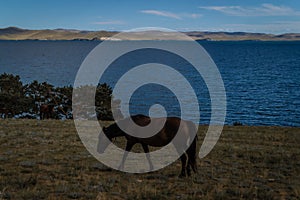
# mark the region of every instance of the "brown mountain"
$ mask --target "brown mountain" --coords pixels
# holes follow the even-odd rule
[[[52,30],[48,29],[42,30],[33,30],[23,29],[15,27],[9,27],[0,29],[0,40],[104,40],[118,33],[119,32],[105,31],[84,31],[69,29],[56,29]],[[205,40],[228,41],[255,40],[268,41],[293,41],[300,40],[300,33],[289,33],[277,35],[271,34],[257,33],[235,32],[207,32],[193,31],[184,33],[196,40]],[[141,37],[137,37],[137,39],[144,39]]]
[[[81,31],[77,30],[59,29],[51,30],[47,29],[43,30],[32,30],[22,29],[15,27],[10,27],[6,28],[0,29],[0,39],[3,40],[64,40],[85,39],[90,40],[95,39],[99,39],[109,37],[117,33],[116,32],[100,31]]]

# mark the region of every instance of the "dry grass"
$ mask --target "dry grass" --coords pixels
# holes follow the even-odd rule
[[[132,199],[268,199],[300,199],[300,128],[266,127],[249,127],[243,126],[225,127],[220,139],[211,153],[203,159],[198,161],[198,173],[189,178],[179,179],[180,162],[178,161],[160,171],[144,174],[128,174],[113,170],[104,166],[91,156],[83,146],[76,132],[73,121],[65,121],[47,120],[43,121],[31,120],[0,120],[0,199]],[[204,133],[207,127],[201,126],[199,132],[199,147],[203,138]]]

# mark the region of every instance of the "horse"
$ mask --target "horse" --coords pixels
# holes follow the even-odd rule
[[[162,129],[156,134],[152,136],[145,138],[139,138],[128,134],[119,128],[116,122],[107,127],[103,127],[102,131],[99,135],[97,150],[100,154],[103,153],[110,143],[109,143],[113,138],[120,137],[124,136],[127,141],[122,161],[120,165],[119,169],[123,169],[125,161],[129,152],[135,144],[140,143],[143,149],[146,154],[146,157],[149,163],[150,169],[153,169],[153,165],[150,159],[149,149],[148,146],[158,147],[162,147],[169,144],[172,140],[173,143],[178,153],[182,152],[182,141],[173,141],[173,139],[177,133],[182,134],[180,137],[185,140],[184,142],[188,141],[191,137],[190,133],[194,131],[195,136],[192,141],[190,145],[182,155],[180,156],[182,168],[179,177],[186,177],[186,171],[188,176],[192,175],[191,174],[190,166],[195,173],[197,173],[196,156],[196,143],[197,137],[195,124],[189,121],[183,120],[177,117],[157,118],[151,118],[147,116],[141,115],[135,115],[130,118],[139,126],[147,126],[150,122],[155,123],[161,123],[161,120],[166,120]],[[130,121],[129,117],[122,120],[121,119],[121,123],[126,123]],[[182,122],[182,131],[178,131],[181,124]],[[104,139],[105,135],[109,139],[107,140]],[[181,146],[178,145],[180,142]]]
[[[51,118],[54,111],[54,109],[55,105],[51,104],[42,104],[40,107],[40,120],[42,120],[46,118],[47,119]]]

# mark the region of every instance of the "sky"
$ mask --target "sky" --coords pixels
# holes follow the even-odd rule
[[[99,0],[17,0],[0,0],[0,28],[12,26],[28,29],[55,29],[59,28],[85,30],[98,30],[121,31],[144,27],[159,27],[171,29],[179,31],[201,31],[254,32],[280,34],[281,33],[300,33],[300,0],[294,0],[215,0],[211,1],[207,0],[110,0],[103,1]]]

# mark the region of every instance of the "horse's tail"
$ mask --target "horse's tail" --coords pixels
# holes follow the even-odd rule
[[[187,150],[188,158],[188,163],[192,168],[192,169],[196,174],[197,170],[197,166],[196,161],[197,155],[196,157],[197,147],[197,141],[198,139],[196,125],[192,123],[189,123],[190,131],[192,133],[196,134],[191,144]]]

